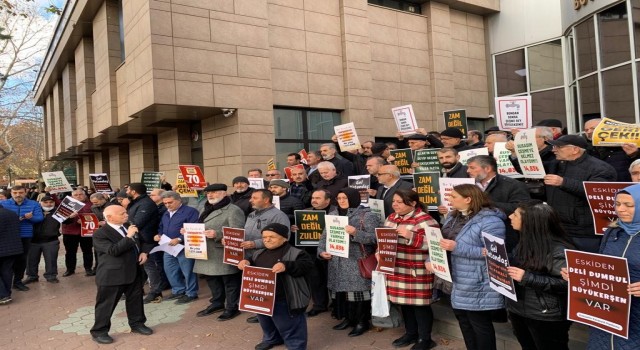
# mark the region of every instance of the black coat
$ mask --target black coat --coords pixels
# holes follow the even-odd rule
[[[154,236],[158,234],[158,229],[160,218],[158,211],[157,206],[153,200],[145,194],[143,194],[131,201],[127,209],[129,223],[137,226],[142,244],[142,251],[149,253],[157,244],[154,239]]]
[[[6,257],[13,256],[23,253],[23,248],[20,233],[20,221],[18,215],[12,211],[0,206],[0,229],[0,257]]]
[[[43,243],[52,242],[58,240],[60,235],[60,222],[53,218],[52,213],[53,215],[54,210],[47,212],[43,212],[44,216],[44,220],[38,223],[34,224],[33,228],[33,232],[32,243]]]
[[[341,157],[337,156],[327,161],[329,161],[335,166],[337,173],[342,174],[342,176],[346,177],[354,175],[356,175],[355,169],[353,163]]]
[[[640,154],[640,152],[637,152],[631,156],[627,155],[621,147],[595,147],[592,146],[587,150],[589,154],[609,164],[616,170],[617,176],[617,181],[622,182],[630,182],[631,180],[629,169],[630,164],[637,159]]]
[[[337,176],[330,180],[321,179],[316,185],[315,190],[322,189],[328,190],[331,194],[332,200],[331,204],[337,204],[336,199],[335,199],[339,191],[344,188],[348,187],[348,181],[346,177]]]
[[[249,187],[245,192],[241,193],[234,192],[230,196],[232,203],[242,209],[245,215],[245,219],[253,210],[253,209],[249,201],[253,192],[255,189]]]
[[[452,178],[469,178],[469,176],[467,172],[467,166],[463,165],[462,163],[458,162],[450,171],[445,174],[443,171],[443,177]]]
[[[396,191],[400,189],[413,189],[413,184],[409,182],[400,179],[384,193],[384,199],[382,196],[384,189],[384,185],[380,184],[377,191],[375,198],[378,199],[383,199],[384,203],[385,217],[387,217],[394,212],[392,206],[393,196]]]
[[[97,257],[96,284],[99,286],[110,286],[125,285],[133,283],[137,274],[142,267],[138,262],[139,251],[140,243],[138,239],[132,239],[124,237],[117,231],[106,223],[104,226],[94,232],[93,239],[93,244]]]
[[[529,193],[523,182],[498,174],[495,178],[491,180],[485,191],[488,195],[495,206],[503,211],[508,216],[514,212],[517,207],[517,203],[531,199]]]
[[[302,202],[298,198],[294,197],[287,193],[283,196],[280,197],[280,210],[286,214],[289,219],[291,223],[295,222],[295,218],[294,211],[297,210],[303,210],[304,206]]]

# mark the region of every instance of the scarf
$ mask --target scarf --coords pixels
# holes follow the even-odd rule
[[[629,235],[634,235],[640,231],[640,184],[636,184],[625,188],[617,193],[616,196],[621,193],[628,194],[632,196],[635,206],[634,216],[632,222],[626,223],[618,219],[618,226],[622,228]]]
[[[198,223],[203,223],[204,221],[211,213],[224,207],[231,203],[231,199],[227,196],[226,196],[216,204],[211,204],[207,201],[205,204],[204,209],[200,216],[198,220]]]

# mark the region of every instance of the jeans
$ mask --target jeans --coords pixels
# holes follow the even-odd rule
[[[58,253],[60,244],[59,240],[54,240],[56,241],[37,243],[31,243],[31,246],[29,250],[27,266],[27,276],[30,278],[38,278],[38,269],[41,256],[44,256],[45,268],[44,278],[48,280],[55,279],[58,273],[57,264]]]
[[[217,307],[225,307],[226,310],[233,311],[237,311],[240,297],[241,278],[243,274],[239,273],[234,273],[236,274],[213,276],[204,276],[211,291],[212,297],[210,300],[211,304]]]
[[[149,255],[147,261],[143,266],[149,280],[150,289],[149,293],[152,294],[161,295],[163,290],[169,286],[169,282],[165,274],[164,270],[163,255],[164,253],[160,252],[156,252]]]
[[[11,292],[13,275],[13,267],[15,256],[8,256],[6,257],[0,257],[0,298],[9,297],[11,296]]]
[[[167,253],[164,253],[164,269],[172,289],[172,294],[185,294],[190,297],[196,297],[199,289],[197,277],[195,273],[193,273],[194,259],[185,258],[184,249],[175,257]]]
[[[257,315],[260,325],[263,331],[263,337],[262,341],[271,344],[277,344],[284,343],[288,350],[306,350],[308,338],[306,317],[304,312],[291,316],[289,313],[288,305],[285,299],[277,299],[274,304],[273,316]]]
[[[77,261],[77,256],[78,245],[81,249],[83,254],[83,264],[86,271],[91,271],[93,268],[93,243],[91,237],[82,237],[79,235],[63,234],[63,243],[66,251],[65,256],[65,263],[67,270],[75,272]]]
[[[568,350],[569,335],[568,335],[571,322],[566,320],[560,321],[543,321],[530,319],[513,313],[508,313],[510,318],[514,333],[523,350]]]
[[[13,266],[13,283],[21,282],[24,277],[25,271],[27,264],[27,258],[29,250],[31,243],[31,238],[21,238],[23,249],[23,253],[15,256],[15,260]]]
[[[493,310],[473,311],[457,309],[452,309],[459,323],[462,332],[466,347],[469,350],[496,350],[496,340],[494,327],[492,321]]]
[[[412,336],[417,336],[417,338],[424,340],[431,340],[431,335],[433,324],[433,312],[430,305],[421,306],[411,305],[401,305],[402,314],[405,325],[405,333]]]

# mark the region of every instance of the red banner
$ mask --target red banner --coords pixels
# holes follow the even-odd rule
[[[81,236],[86,237],[92,237],[94,232],[99,228],[99,220],[95,214],[78,214],[81,221]]]
[[[252,312],[262,314],[268,316],[272,316],[274,307],[276,287],[276,273],[272,272],[271,268],[264,268],[249,266],[245,266],[242,275],[242,281],[240,297],[239,308],[242,311]]]
[[[378,250],[377,252],[379,256],[378,264],[376,270],[379,272],[389,274],[394,274],[396,262],[398,234],[395,228],[376,228],[375,231],[378,244]]]
[[[185,182],[190,189],[200,190],[204,189],[207,185],[203,174],[199,166],[195,165],[179,165],[179,169],[182,175]]]
[[[594,225],[596,235],[603,235],[605,230],[608,228],[611,223],[617,219],[617,215],[614,207],[615,194],[620,190],[636,183],[622,182],[589,182],[585,181],[583,184],[592,214]]]
[[[224,242],[223,263],[237,266],[240,261],[244,259],[244,250],[241,246],[241,244],[245,239],[245,230],[236,228],[224,227],[223,226],[222,231]]]

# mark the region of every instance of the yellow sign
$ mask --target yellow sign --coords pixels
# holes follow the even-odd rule
[[[182,174],[178,173],[177,176],[175,191],[176,192],[182,197],[198,197],[197,191],[189,188],[183,178]]]
[[[640,125],[636,124],[631,124],[619,122],[609,118],[603,118],[601,122],[596,127],[593,133],[592,140],[593,147],[594,146],[615,147],[620,146],[626,143],[631,143],[640,146]]]
[[[268,160],[267,165],[267,170],[276,170],[276,166],[273,158],[272,158]]]

